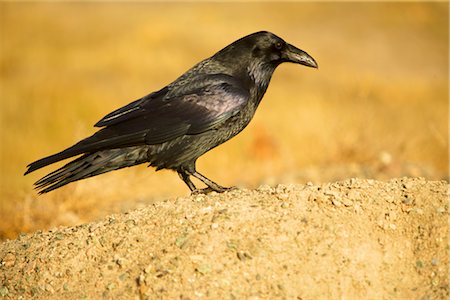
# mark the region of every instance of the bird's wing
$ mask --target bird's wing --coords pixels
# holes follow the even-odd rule
[[[41,159],[30,164],[26,174],[45,166],[84,153],[91,153],[102,150],[149,144],[157,144],[165,142],[186,134],[198,134],[215,128],[240,111],[247,103],[249,99],[249,91],[240,85],[239,81],[228,75],[219,74],[215,75],[199,76],[168,87],[133,102],[109,114],[97,123],[97,127],[104,127],[93,135],[58,153]]]
[[[151,100],[160,98],[165,96],[169,88],[166,87],[156,92],[154,92],[144,97],[132,102],[127,105],[120,108],[108,114],[99,121],[93,126],[97,127],[101,127],[113,125],[134,118],[144,115],[146,111],[143,106]]]
[[[248,102],[249,92],[240,85],[239,81],[229,75],[217,74],[211,75],[199,76],[181,84],[160,90],[132,103],[109,114],[99,121],[95,126],[107,126],[92,137],[104,143],[108,139],[118,139],[125,138],[130,143],[129,137],[137,143],[142,143],[142,135],[145,135],[145,144],[156,144],[164,142],[185,134],[197,134],[214,128],[238,112]],[[111,146],[119,142],[115,140]],[[136,133],[139,137],[136,141]]]
[[[215,128],[232,116],[238,113],[242,107],[249,101],[249,92],[239,84],[237,80],[227,75],[219,74],[195,78],[170,89],[166,88],[131,103],[109,114],[99,121],[95,126],[106,126],[93,135],[83,140],[63,151],[30,164],[27,174],[46,165],[84,153],[92,153],[100,150],[150,144],[157,144],[165,142],[186,134],[198,134]]]

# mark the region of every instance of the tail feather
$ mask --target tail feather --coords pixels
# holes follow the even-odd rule
[[[38,160],[32,163],[27,166],[28,168],[24,174],[25,175],[26,175],[36,170],[46,166],[57,162],[80,154],[82,153],[71,153],[66,150],[55,154]]]
[[[41,194],[49,192],[72,182],[87,178],[118,169],[135,165],[146,162],[147,158],[146,151],[141,147],[130,147],[126,148],[106,150],[84,155],[68,163],[62,167],[50,173],[39,180],[35,183],[35,187],[39,192]]]
[[[111,129],[107,128],[104,128],[93,135],[62,151],[53,155],[40,159],[28,165],[28,168],[24,175],[51,164],[85,153],[92,153],[110,149],[118,149],[135,146],[144,143],[147,131],[141,130],[136,132],[120,134],[119,135]]]

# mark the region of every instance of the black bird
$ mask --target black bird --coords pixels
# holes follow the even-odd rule
[[[233,137],[243,130],[250,122],[267,88],[272,75],[277,66],[284,62],[298,63],[309,67],[318,68],[317,64],[311,56],[270,32],[262,31],[245,36],[222,49],[211,57],[201,61],[169,85],[108,114],[94,125],[102,128],[91,136],[60,152],[29,164],[25,175],[40,168],[71,157],[83,155],[35,182],[35,187],[41,193],[48,192],[72,182],[122,168],[147,163],[157,169],[170,169],[176,171],[192,192],[222,192],[228,189],[217,184],[196,171],[196,160],[203,154]],[[197,189],[189,177],[194,176],[208,186],[204,189]]]

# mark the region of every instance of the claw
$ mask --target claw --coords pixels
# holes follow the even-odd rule
[[[191,192],[191,195],[207,194],[211,192],[223,193],[224,192],[236,189],[236,187],[226,187],[218,186],[221,188],[216,189],[210,188],[212,187],[208,187],[201,189],[196,189]]]

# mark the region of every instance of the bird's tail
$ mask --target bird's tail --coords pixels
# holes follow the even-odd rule
[[[128,147],[126,148],[105,150],[86,154],[68,163],[62,167],[52,172],[39,180],[34,184],[36,189],[39,190],[39,194],[46,193],[63,186],[69,183],[94,176],[111,171],[140,164],[145,162],[147,157],[145,149],[141,147]]]

